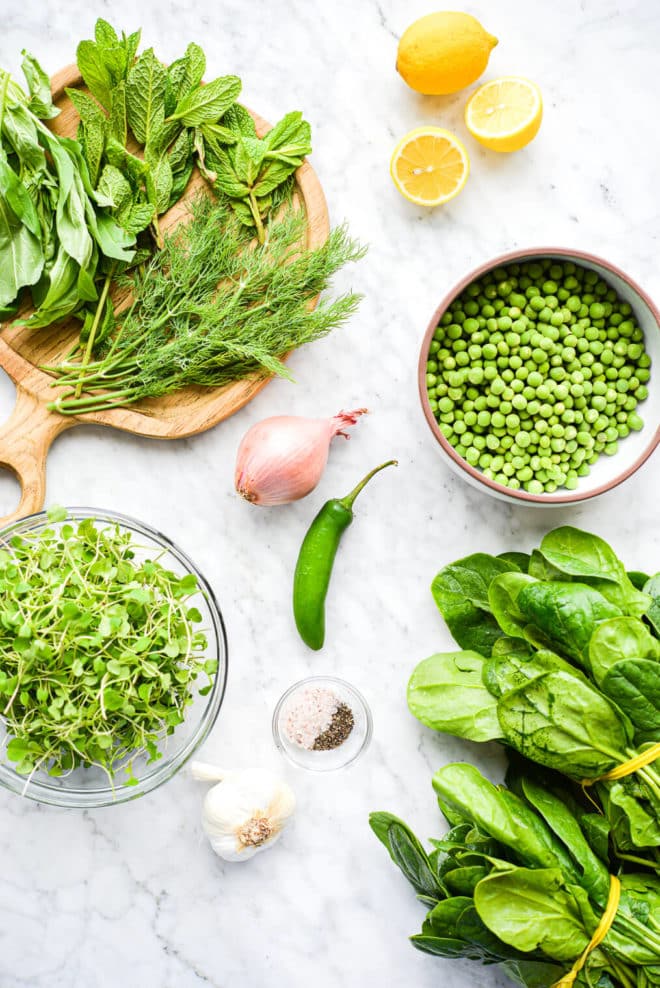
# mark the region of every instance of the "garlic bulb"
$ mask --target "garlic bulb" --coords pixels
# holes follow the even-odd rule
[[[202,813],[203,826],[215,853],[226,860],[243,861],[272,845],[279,837],[293,814],[295,807],[295,798],[292,789],[274,773],[261,769],[249,769],[233,772],[226,772],[206,763],[193,762],[191,766],[192,776],[201,781],[218,782],[205,796]]]

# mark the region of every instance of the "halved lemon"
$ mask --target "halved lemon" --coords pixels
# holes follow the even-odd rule
[[[429,126],[416,128],[404,136],[394,149],[390,164],[391,176],[398,190],[410,201],[419,205],[436,206],[447,202],[461,191],[469,175],[469,159],[463,144],[450,132],[441,128]]]
[[[537,85],[527,79],[519,77],[504,77],[486,83],[477,89],[468,102],[465,111],[465,122],[470,133],[484,146],[492,150],[503,152],[512,152],[525,147],[537,134],[541,124],[543,108],[541,92]]]

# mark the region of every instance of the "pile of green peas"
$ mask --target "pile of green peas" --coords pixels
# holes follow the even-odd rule
[[[496,268],[468,286],[443,315],[429,347],[426,382],[430,407],[444,436],[462,458],[490,479],[509,488],[536,494],[551,493],[560,488],[575,489],[601,454],[615,455],[620,440],[644,425],[635,408],[647,397],[651,360],[644,348],[644,337],[629,305],[594,271],[569,261],[542,259]]]

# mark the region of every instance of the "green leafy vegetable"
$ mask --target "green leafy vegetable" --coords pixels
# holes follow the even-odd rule
[[[107,344],[107,357],[89,364],[85,374],[86,398],[75,398],[81,365],[75,362],[51,369],[60,374],[60,383],[71,384],[75,394],[58,399],[54,407],[64,413],[128,404],[147,396],[160,396],[189,385],[219,386],[252,374],[289,374],[280,358],[292,349],[323,336],[353,313],[360,299],[352,293],[333,301],[323,301],[313,310],[308,306],[342,265],[360,257],[364,251],[340,228],[335,229],[323,246],[313,250],[299,250],[306,217],[292,207],[273,225],[268,243],[251,249],[251,233],[236,220],[228,206],[202,197],[192,205],[192,218],[166,239],[163,248],[143,270],[133,271],[128,282],[134,303],[123,316],[116,336]]]
[[[8,549],[0,550],[0,703],[10,739],[6,752],[20,774],[30,775],[39,768],[57,776],[79,765],[98,765],[111,777],[138,752],[146,751],[151,762],[160,757],[159,743],[183,721],[185,708],[192,700],[192,684],[202,672],[212,680],[216,662],[205,657],[207,637],[193,627],[200,614],[189,606],[199,591],[194,577],[180,576],[164,568],[158,558],[149,558],[134,544],[132,534],[115,525],[100,525],[91,518],[72,524],[53,511],[50,525],[12,538]]]

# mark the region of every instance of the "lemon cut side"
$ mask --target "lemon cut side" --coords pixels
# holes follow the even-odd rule
[[[391,158],[390,171],[395,185],[404,197],[415,204],[433,207],[449,201],[461,191],[469,175],[469,159],[464,146],[450,131],[435,127],[420,127],[406,134],[396,147]]]
[[[477,141],[489,149],[501,152],[512,152],[525,147],[537,135],[542,119],[543,107],[540,89],[531,81],[518,77],[504,77],[484,84],[473,94],[466,106],[465,115],[466,126]]]

